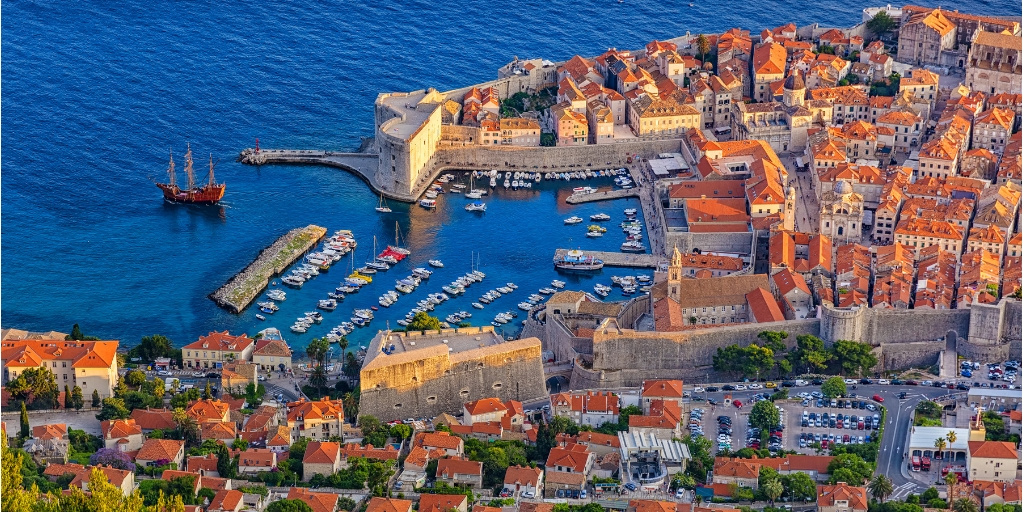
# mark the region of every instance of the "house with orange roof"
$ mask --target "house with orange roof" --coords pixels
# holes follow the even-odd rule
[[[575,444],[562,447],[553,447],[550,451],[544,468],[549,477],[554,473],[570,473],[585,476],[589,473],[595,459],[595,454],[582,445]]]
[[[196,456],[188,456],[186,466],[189,472],[198,474],[202,476],[219,477],[219,472],[217,468],[218,459],[216,454],[211,453],[206,455]]]
[[[299,487],[291,487],[288,492],[287,499],[292,500],[298,500],[304,502],[311,508],[313,512],[333,512],[337,509],[337,505],[340,495],[333,493],[311,491],[305,488]],[[463,510],[460,512],[467,512]]]
[[[617,436],[591,431],[581,431],[574,436],[563,433],[556,435],[556,443],[560,446],[565,446],[573,444],[579,444],[584,446],[598,457],[612,453],[619,453],[620,442]]]
[[[134,409],[131,414],[131,419],[141,428],[143,433],[147,434],[155,430],[163,430],[177,428],[172,418],[172,412],[167,409],[152,409],[147,407],[146,409]]]
[[[589,138],[589,123],[585,114],[586,105],[585,98],[581,96],[582,100],[582,111],[576,111],[570,102],[560,102],[549,109],[550,123],[555,134],[557,146],[566,146],[587,145]]]
[[[890,110],[877,117],[876,125],[879,129],[884,128],[892,130],[893,134],[892,145],[893,151],[908,153],[920,144],[922,122],[919,115],[911,109],[904,110]]]
[[[819,512],[867,512],[869,501],[866,487],[851,486],[845,482],[839,482],[835,485],[817,485],[817,504]]]
[[[244,506],[243,497],[243,493],[236,490],[221,490],[217,492],[207,508],[207,512],[238,512],[242,510]]]
[[[763,288],[758,288],[746,294],[747,306],[751,321],[760,323],[785,321],[785,317],[778,303],[768,290]]]
[[[509,491],[514,497],[519,495],[524,492],[529,492],[536,496],[542,496],[543,490],[544,470],[538,467],[531,467],[515,465],[507,468],[503,483],[504,489]]]
[[[982,493],[984,506],[987,508],[995,504],[1013,505],[1014,504],[1019,505],[1021,500],[1021,493],[1022,483],[1020,479],[1012,483],[997,482],[980,480],[976,480],[971,482],[974,492]],[[1010,414],[1016,413],[1018,424],[1020,421],[1020,411],[1014,411]]]
[[[997,302],[999,297],[998,290],[1000,282],[1000,259],[995,255],[984,250],[966,252],[961,259],[959,286],[957,292],[958,308],[966,308],[975,303],[993,304]]]
[[[142,428],[136,424],[134,419],[129,418],[124,420],[106,420],[101,422],[101,434],[106,448],[116,448],[122,451],[132,451],[140,449],[144,441]]]
[[[951,222],[939,220],[931,220],[917,217],[913,217],[899,222],[894,232],[895,243],[911,246],[918,255],[921,249],[934,245],[938,245],[944,250],[958,254],[963,251],[965,240],[965,230]]]
[[[1008,256],[1005,258],[1001,283],[1001,296],[1005,297],[1013,295],[1022,288],[1022,256]]]
[[[1020,207],[1022,194],[1019,185],[1003,185],[998,187],[990,187],[982,191],[978,210],[973,223],[973,227],[986,227],[993,224],[1002,231],[1005,237],[1009,237],[1012,231],[1012,227]]]
[[[465,495],[427,494],[422,494],[420,499],[418,512],[467,512],[468,500]]]
[[[462,458],[444,458],[439,460],[435,476],[437,480],[452,486],[468,486],[477,490],[482,487],[483,466],[482,462],[472,461]]]
[[[284,341],[279,339],[272,339],[262,338],[256,341],[253,353],[253,363],[257,365],[261,370],[270,371],[281,370],[291,368],[292,358],[292,352]]]
[[[165,439],[147,439],[143,444],[135,458],[136,465],[143,466],[157,466],[159,462],[170,462],[175,464],[179,468],[183,467],[184,455],[184,441]]]
[[[183,353],[183,361],[188,368],[221,368],[225,362],[238,360],[243,361],[250,361],[256,343],[245,334],[237,335],[231,335],[228,331],[220,332],[213,331],[206,336],[200,336],[198,340],[182,347]]]
[[[712,482],[716,484],[735,485],[756,490],[758,487],[758,480],[760,472],[760,464],[755,461],[740,459],[732,459],[721,457],[716,457],[713,470]]]
[[[823,86],[811,89],[809,94],[812,100],[824,100],[831,104],[833,111],[832,118],[836,123],[843,122],[850,122],[859,120],[868,121],[870,117],[871,111],[868,90],[865,86],[852,86]],[[821,60],[835,56],[818,55],[817,59]]]
[[[553,394],[550,398],[552,416],[567,416],[579,425],[599,426],[607,422],[614,422],[618,421],[620,406],[620,399],[615,393],[604,391],[587,391],[583,392],[566,392]]]
[[[725,198],[721,199],[701,198],[690,198],[683,200],[683,209],[687,225],[691,232],[746,232],[750,231],[749,225],[751,216],[747,212],[747,201],[743,199],[737,199]]]
[[[464,444],[463,440],[457,436],[453,436],[447,432],[440,431],[436,432],[423,432],[416,434],[413,444],[432,452],[436,451],[440,452],[439,456],[446,456],[459,457],[463,456]]]
[[[651,500],[630,500],[627,505],[626,512],[676,512],[676,503],[667,501]]]
[[[983,249],[1002,258],[1006,244],[1006,240],[1002,231],[994,225],[990,225],[986,227],[980,227],[971,229],[968,235],[967,244],[967,251],[971,251]]]
[[[189,405],[185,412],[198,423],[202,423],[213,422],[218,423],[230,421],[229,406],[225,403],[219,400],[211,399],[202,399],[194,402]]]
[[[627,103],[627,117],[629,126],[637,137],[662,137],[667,135],[680,136],[693,127],[699,129],[703,126],[701,113],[691,105],[681,102],[675,94],[662,97],[655,97],[649,94],[639,97]]]
[[[969,441],[967,462],[969,478],[973,481],[981,480],[994,482],[1011,483],[1015,482],[1018,468],[1020,464],[1020,457],[1015,445],[1009,442],[989,441]]]
[[[675,400],[668,400],[654,399],[650,404],[648,412],[643,415],[631,415],[628,419],[629,432],[651,433],[658,439],[670,440],[683,435],[680,421],[682,417],[682,409]]]
[[[966,177],[983,180],[987,182],[991,182],[996,178],[998,170],[999,156],[984,148],[975,148],[967,151],[964,155],[961,162],[960,175]]]
[[[270,450],[265,448],[249,448],[245,450],[230,450],[230,456],[239,456],[238,469],[239,473],[248,474],[256,474],[262,472],[267,472],[273,470],[277,465],[278,458],[276,452]]]
[[[287,452],[294,439],[291,435],[291,431],[286,425],[281,425],[268,429],[266,436],[266,447],[278,453]]]
[[[847,154],[846,143],[842,139],[826,136],[810,143],[806,149],[806,153],[810,159],[810,165],[815,172],[812,175],[812,181],[817,176],[843,163],[847,162]]]
[[[307,445],[303,458],[303,481],[309,481],[316,474],[328,476],[340,471],[341,467],[341,451],[339,443],[333,442],[328,442],[310,441]]]
[[[1015,112],[1009,109],[995,107],[984,111],[975,118],[972,139],[972,147],[988,149],[997,154],[1002,154],[1013,130],[1016,116]]]
[[[588,79],[594,82],[603,82],[603,77],[595,70],[593,61],[584,58],[576,54],[557,69],[557,75],[559,80],[569,78],[576,83],[580,83]]]
[[[525,418],[521,402],[511,400],[504,403],[495,398],[485,398],[464,404],[462,424],[469,426],[479,423],[495,422],[500,423],[507,423],[509,429],[521,429]]]
[[[641,397],[640,403],[644,414],[649,414],[654,401],[673,402],[681,409],[683,402],[683,382],[680,380],[646,380],[641,383],[640,397]]]
[[[365,512],[412,512],[413,501],[408,500],[393,498],[378,497],[373,496],[367,504]]]
[[[763,102],[773,100],[768,84],[785,78],[787,51],[781,44],[773,43],[763,43],[755,46],[753,50],[753,61],[752,65],[753,77],[751,97]]]
[[[1006,254],[1010,257],[1018,257],[1022,256],[1022,235],[1020,231],[1016,232],[1007,243]]]
[[[118,378],[117,353],[118,341],[95,341],[53,340],[38,339],[12,334],[13,330],[6,330],[7,338],[0,342],[0,367],[2,367],[2,383],[5,385],[28,368],[49,367],[54,374],[59,388],[63,385],[70,387],[79,386],[87,398],[94,390],[98,392],[101,398],[111,397]],[[24,336],[30,336],[34,333],[28,333]]]
[[[89,480],[91,479],[92,471],[99,470],[111,485],[119,489],[126,496],[130,495],[135,489],[136,480],[133,472],[105,466],[86,466],[83,470],[75,473],[75,476],[68,485],[71,487],[77,487],[88,493]]]
[[[348,443],[341,447],[341,466],[343,470],[348,468],[350,459],[362,458],[381,461],[397,461],[400,453],[390,444],[382,448],[377,448],[370,444],[363,446],[356,443]]]
[[[344,433],[344,406],[341,400],[330,400],[326,398],[315,401],[308,401],[304,399],[288,403],[287,424],[293,438],[325,439],[334,436],[342,437]]]
[[[784,317],[789,320],[807,318],[813,306],[813,300],[810,289],[802,275],[795,273],[791,268],[785,268],[771,277],[772,292],[776,299],[782,306],[782,312]]]
[[[917,283],[915,288],[914,305],[915,309],[929,308],[934,309],[952,309],[956,292],[957,262],[957,255],[951,252],[942,250],[937,246],[932,246],[922,250],[917,268]]]
[[[929,12],[916,13],[903,21],[899,31],[899,42],[897,50],[897,61],[919,65],[944,65],[949,63],[945,55],[956,50],[957,36],[956,25],[946,17],[941,9],[934,9]]]

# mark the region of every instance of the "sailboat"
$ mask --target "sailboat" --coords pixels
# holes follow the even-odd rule
[[[473,199],[482,199],[482,191],[478,190],[474,188],[474,182],[473,178],[474,178],[472,174],[470,174],[470,190],[464,194],[466,198]]]
[[[376,252],[376,238],[374,235],[373,240],[373,250],[371,254],[372,260],[365,262],[365,266],[372,268],[376,270],[387,270],[391,267],[385,262],[379,260],[375,258]]]
[[[378,205],[375,209],[377,212],[384,213],[391,213],[392,211],[388,206],[384,198],[383,194],[381,193]]]
[[[168,171],[169,183],[156,183],[156,186],[162,190],[164,199],[173,202],[201,204],[215,204],[223,198],[225,192],[226,184],[216,184],[214,173],[214,165],[211,153],[210,160],[210,167],[207,184],[196,186],[193,168],[192,152],[189,143],[185,158],[185,170],[187,177],[187,189],[182,189],[177,185],[174,160],[171,153]]]
[[[389,245],[388,247],[392,252],[397,253],[404,256],[411,254],[411,251],[401,246],[402,241],[399,224],[396,220],[395,239],[395,245]]]

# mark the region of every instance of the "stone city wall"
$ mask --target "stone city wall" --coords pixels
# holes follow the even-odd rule
[[[941,353],[945,348],[946,343],[944,339],[940,341],[928,341],[901,343],[887,343],[873,351],[879,362],[874,371],[901,369],[916,367],[927,367],[935,365]]]
[[[863,330],[863,339],[857,339],[874,345],[945,339],[946,334],[951,330],[962,336],[967,333],[971,314],[970,310],[941,310],[921,309],[911,310],[889,309],[870,309],[865,316],[865,326]]]
[[[753,254],[755,237],[753,232],[729,233],[731,232],[701,233],[667,230],[666,248],[678,247],[681,252],[686,253],[692,252],[695,248],[705,252],[719,252],[743,254]]]
[[[957,338],[956,349],[957,354],[973,361],[1004,361],[1011,358],[1014,353],[1016,357],[1020,358],[1020,351],[1012,352],[1010,344],[1006,343],[998,345],[983,344],[975,343],[963,338]]]

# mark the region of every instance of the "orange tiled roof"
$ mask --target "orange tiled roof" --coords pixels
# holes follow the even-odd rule
[[[141,448],[136,458],[141,460],[150,461],[163,460],[161,459],[174,460],[177,455],[184,447],[184,441],[171,440],[167,439],[147,439]]]
[[[753,313],[755,321],[759,323],[784,321],[785,319],[778,304],[769,292],[763,288],[757,288],[746,295],[749,310]]]
[[[365,512],[410,512],[413,502],[409,500],[391,498],[375,497],[371,498],[366,507]]]
[[[867,490],[863,487],[857,487],[851,486],[844,482],[841,482],[836,485],[818,485],[818,507],[835,506],[836,501],[844,501],[848,502],[850,508],[854,510],[867,510],[868,506]]]
[[[198,340],[181,348],[186,349],[190,349],[241,352],[255,342],[245,334],[235,335],[231,335],[228,331],[220,332],[213,331],[206,336],[200,336]]]
[[[72,341],[28,339],[24,340],[5,340],[0,343],[0,356],[5,362],[5,367],[15,368],[38,367],[45,361],[68,360],[72,361],[71,368],[108,368],[116,364],[116,352],[118,345],[118,341]]]
[[[419,512],[448,512],[454,509],[459,509],[466,506],[467,501],[467,497],[463,495],[427,494],[420,496],[419,508]]]
[[[299,487],[291,487],[289,491],[287,499],[296,499],[304,502],[312,508],[313,512],[334,512],[337,506],[337,502],[340,496],[338,494],[323,492],[315,492]]]
[[[968,441],[968,447],[971,457],[986,458],[1018,459],[1018,453],[1014,444],[1009,442],[987,441]]]
[[[336,442],[326,442],[310,441],[307,445],[303,458],[303,464],[314,463],[323,463],[332,464],[339,459],[340,453],[340,445]]]

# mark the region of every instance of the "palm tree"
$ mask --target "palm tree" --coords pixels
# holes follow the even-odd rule
[[[951,430],[947,433],[946,438],[948,442],[948,445],[951,446],[956,442],[957,438],[957,436],[955,432]]]
[[[957,474],[951,471],[945,476],[945,480],[947,487],[951,489],[957,482],[958,480]],[[948,490],[947,493],[948,495]]]
[[[891,495],[894,490],[891,480],[883,474],[879,474],[869,483],[868,488],[871,494],[877,502],[881,502]]]
[[[349,342],[346,337],[341,337],[338,342],[339,347],[342,354],[344,354],[349,344]]]
[[[945,449],[947,445],[946,438],[940,437],[935,440],[934,445],[940,452],[943,452],[943,456],[945,456]]]
[[[175,408],[172,413],[172,419],[177,426],[179,433],[188,445],[194,444],[198,437],[198,425],[193,417],[188,415],[183,408]]]
[[[774,506],[775,500],[781,496],[784,490],[783,486],[779,478],[772,478],[764,483],[762,489],[767,497],[768,497],[771,505]]]
[[[978,512],[978,508],[976,504],[971,499],[967,498],[959,498],[953,502],[952,507],[953,512]]]

